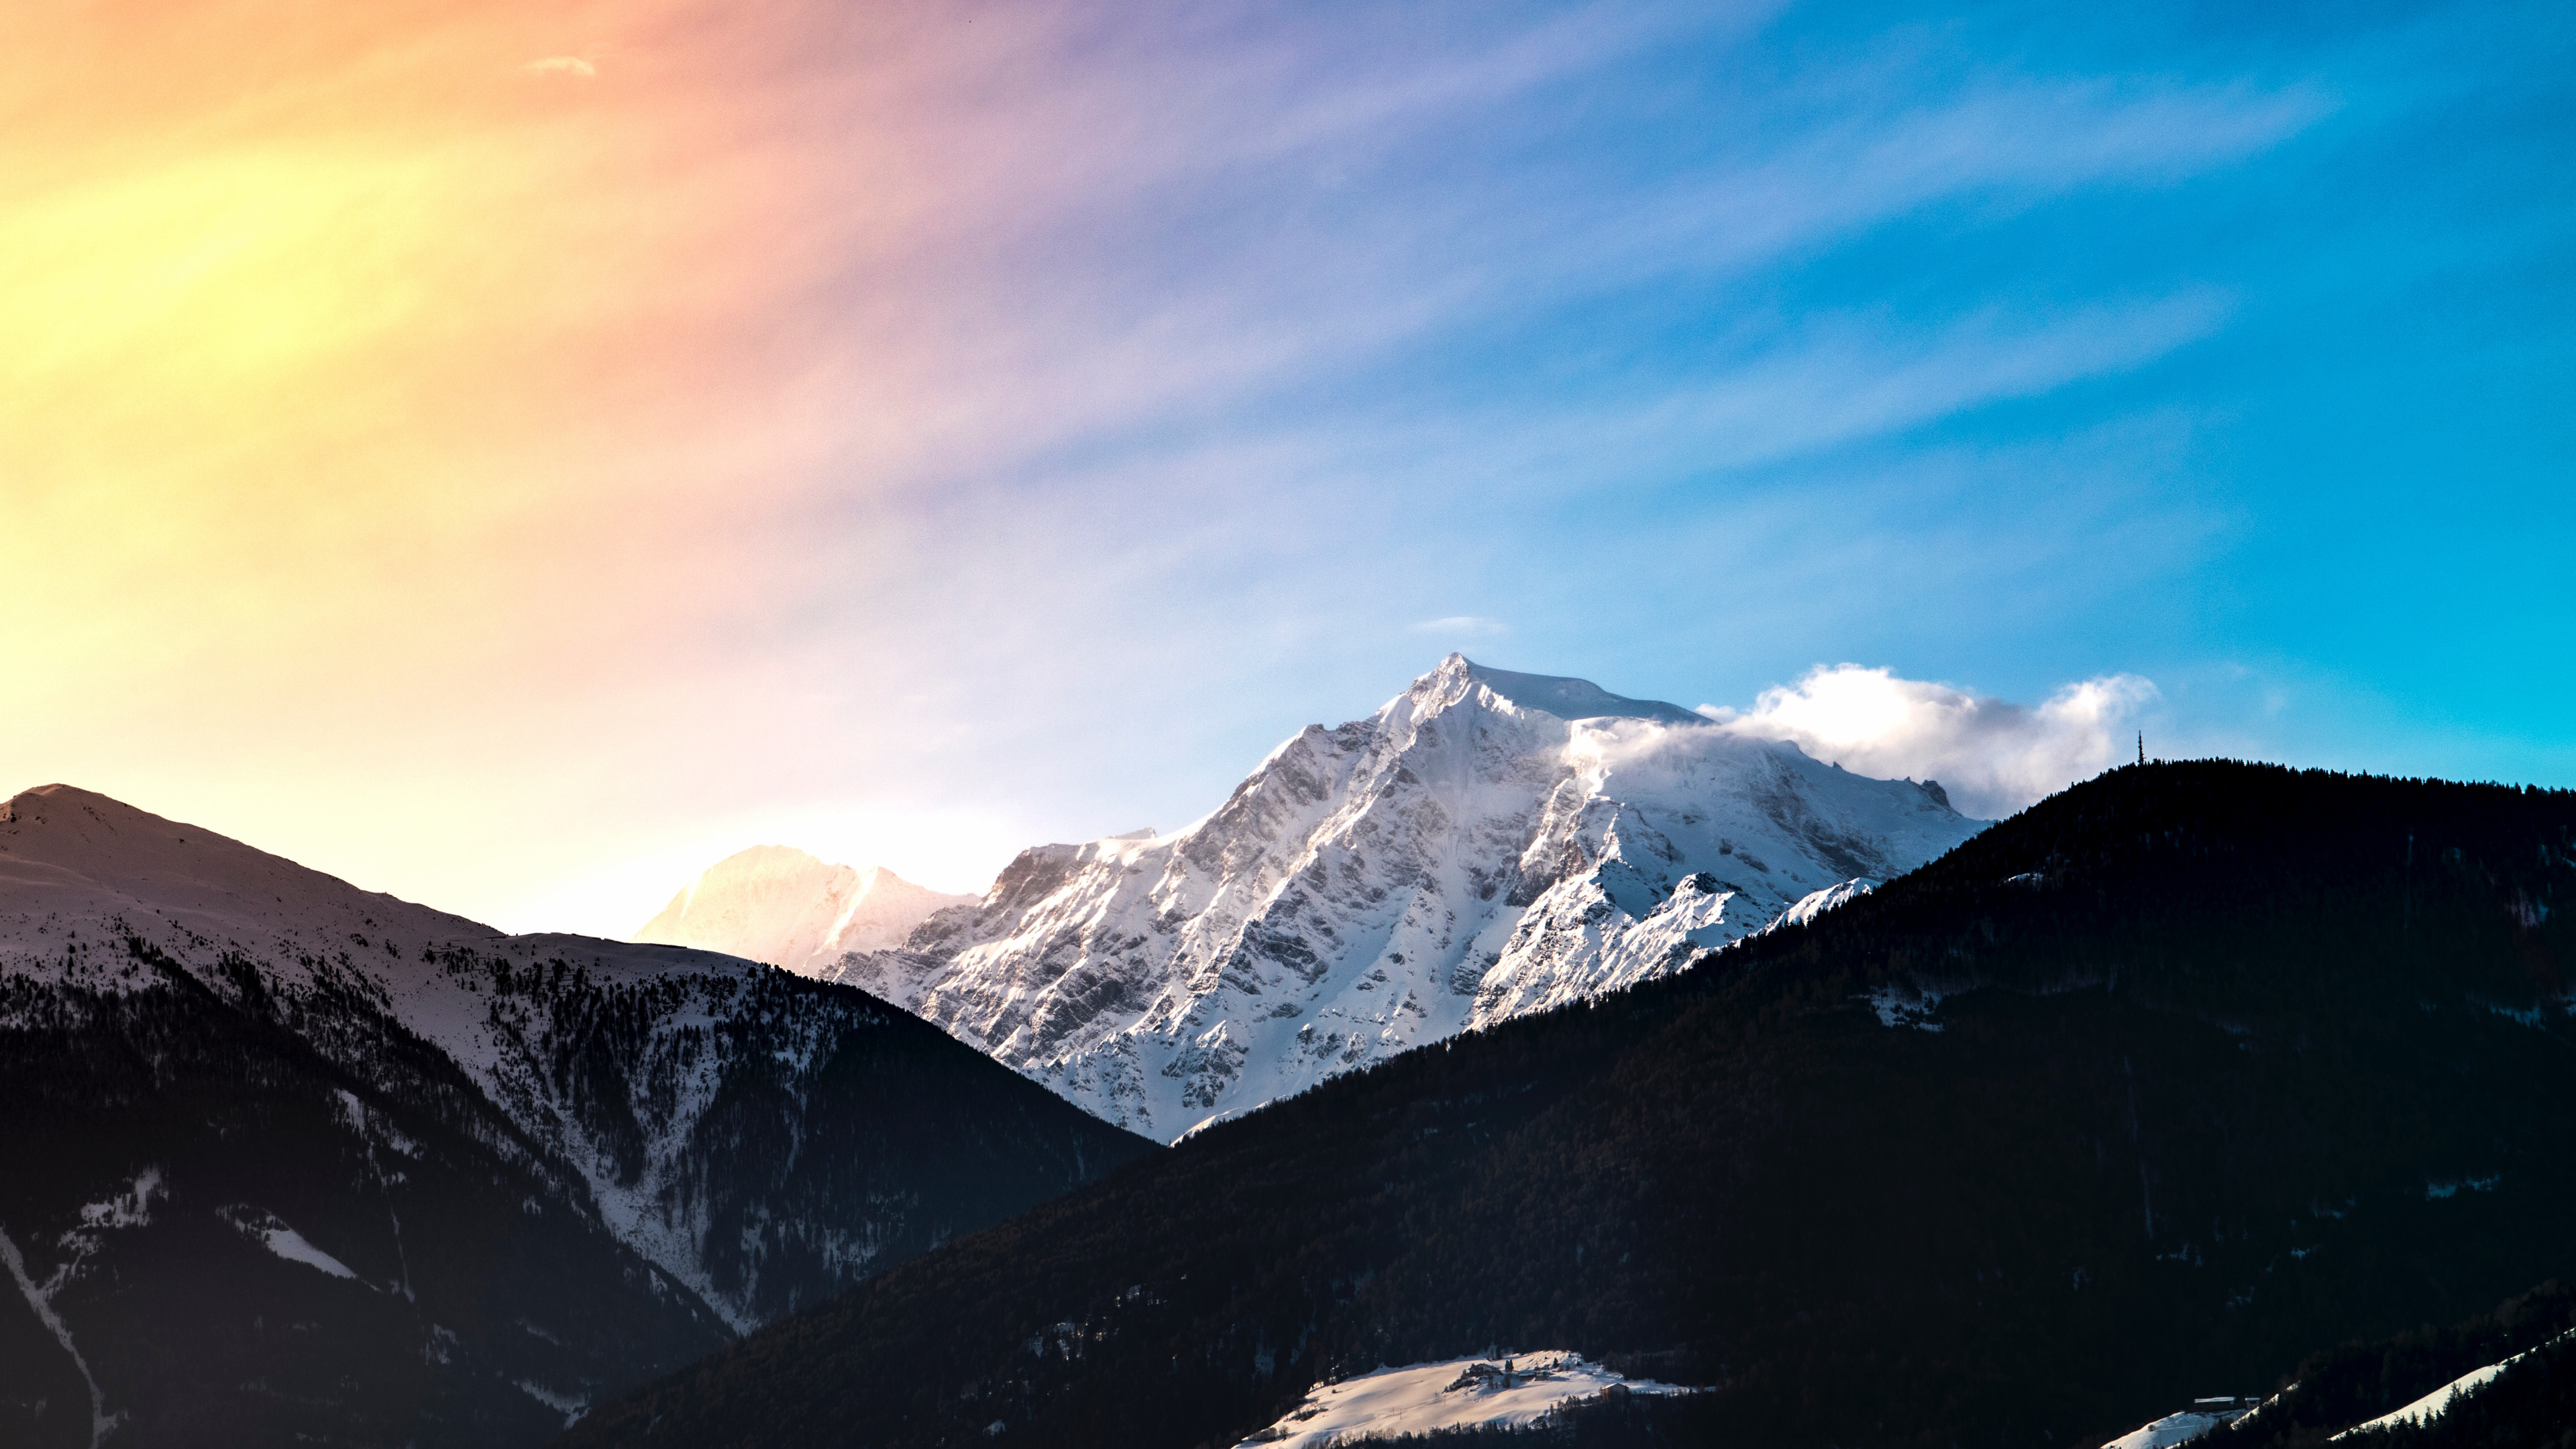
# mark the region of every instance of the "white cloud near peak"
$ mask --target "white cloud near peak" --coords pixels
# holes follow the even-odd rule
[[[2001,818],[2121,760],[2136,716],[2158,693],[2151,681],[2124,673],[2069,683],[2033,707],[1943,684],[1899,678],[1890,669],[1843,664],[1815,667],[1795,684],[1763,690],[1749,711],[1702,705],[1698,711],[1743,736],[1792,741],[1811,755],[1865,775],[1939,780],[1956,808],[1972,817]]]
[[[1418,622],[1409,626],[1412,632],[1433,635],[1457,637],[1496,637],[1510,632],[1507,623],[1490,617],[1461,615],[1445,617]]]

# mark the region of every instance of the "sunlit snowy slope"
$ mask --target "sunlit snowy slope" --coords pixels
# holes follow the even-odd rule
[[[899,951],[849,954],[828,974],[904,1004],[1114,1123],[1163,1139],[1422,1043],[1664,974],[1814,898],[1818,904],[1917,867],[1983,828],[1950,808],[1938,784],[1865,779],[1785,745],[1739,738],[1672,704],[1621,698],[1584,681],[1488,670],[1454,654],[1367,720],[1309,728],[1277,748],[1213,814],[1174,834],[1038,847],[1021,854],[978,905],[932,915]]]
[[[2106,1443],[2101,1449],[2168,1449],[2202,1439],[2216,1430],[2242,1416],[2243,1410],[2232,1407],[2234,1400],[2228,1400],[2229,1408],[2193,1408],[2166,1415]]]
[[[1650,1381],[1632,1382],[1571,1352],[1553,1351],[1496,1359],[1465,1359],[1385,1369],[1316,1387],[1298,1407],[1271,1426],[1245,1439],[1237,1449],[1314,1449],[1470,1427],[1525,1428],[1541,1423],[1562,1407],[1610,1394],[1672,1395],[1689,1390]]]
[[[633,941],[684,946],[769,963],[809,976],[824,974],[845,954],[899,947],[915,927],[939,909],[974,904],[976,897],[935,892],[908,882],[882,867],[857,868],[826,862],[798,849],[756,845],[714,864],[632,937]]]
[[[2393,1411],[2362,1422],[2334,1437],[2338,1439],[2396,1427],[2427,1424],[2437,1419],[2465,1399],[2482,1391],[2516,1366],[2544,1350],[2567,1342],[2570,1335],[2560,1335],[2541,1349],[2524,1351],[2471,1371]]]

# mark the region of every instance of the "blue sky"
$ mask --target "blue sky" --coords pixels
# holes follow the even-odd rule
[[[1139,594],[1095,601],[1102,648],[1034,624],[996,654],[995,687],[1037,651],[1081,661],[1034,672],[1113,714],[1168,671],[1239,694],[1239,707],[1184,706],[1157,722],[1179,750],[1236,760],[1301,717],[1359,713],[1445,646],[1520,668],[1586,673],[1632,693],[1735,704],[1820,662],[1854,661],[2024,700],[2108,672],[2154,680],[2153,744],[2344,767],[2576,783],[2568,659],[2571,283],[2569,19],[2545,8],[2139,7],[2136,14],[2026,5],[1931,17],[1895,7],[1792,7],[1711,18],[1641,10],[1450,10],[1389,37],[1347,13],[1193,39],[1222,57],[1285,48],[1317,93],[1432,93],[1158,189],[1143,212],[1052,235],[1065,247],[1126,247],[1136,306],[1211,304],[1289,360],[957,485],[1025,548],[1055,529]],[[953,493],[929,517],[987,522]]]
[[[469,478],[545,479],[402,515],[437,581],[364,585],[344,610],[374,641],[323,671],[318,635],[258,634],[188,646],[212,688],[193,719],[135,723],[69,683],[6,743],[29,767],[248,837],[373,885],[519,926],[639,923],[696,864],[767,839],[973,889],[1019,845],[1190,819],[1299,725],[1364,715],[1453,648],[1494,666],[1588,677],[1618,692],[1735,709],[1840,663],[2036,708],[2083,680],[2126,680],[2092,734],[2144,728],[2150,751],[2576,786],[2576,502],[2576,103],[2576,12],[2548,5],[1732,6],[960,5],[901,19],[792,5],[754,19],[672,0],[638,33],[548,38],[595,73],[542,75],[585,103],[696,75],[681,124],[634,132],[637,186],[702,197],[636,312],[685,316],[633,352],[693,359],[555,395],[535,422],[431,380],[381,406],[448,451],[402,442],[423,498],[466,498]],[[110,660],[169,621],[104,611],[87,656]],[[519,820],[509,846],[459,835],[458,816]],[[391,558],[381,535],[349,535],[346,556]],[[333,464],[372,478],[363,441]]]

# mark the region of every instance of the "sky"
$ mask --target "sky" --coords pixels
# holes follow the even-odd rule
[[[2576,787],[2576,100],[2576,14],[2559,5],[1524,4],[573,3],[95,0],[12,12],[0,57],[0,749],[8,790],[62,780],[506,928],[628,933],[705,863],[763,841],[975,891],[1022,845],[1186,823],[1300,726],[1364,716],[1448,653],[1680,703],[1882,774],[1937,774],[1997,814],[2146,750]]]

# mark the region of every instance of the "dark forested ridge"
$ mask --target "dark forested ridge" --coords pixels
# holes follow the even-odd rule
[[[2431,1422],[2401,1424],[2355,1434],[2350,1442],[2357,1449],[2576,1449],[2576,1338],[2561,1337],[2536,1349],[2473,1394],[2457,1399]]]
[[[2565,908],[2576,889],[2576,795],[2196,762],[2125,768],[2054,797],[1870,897],[1623,995],[1421,1050],[1211,1131],[1008,1223],[949,1245],[592,1415],[568,1436],[573,1445],[1228,1445],[1274,1418],[1321,1376],[1492,1350],[1578,1349],[1634,1373],[1712,1386],[1693,1432],[1748,1444],[2096,1443],[2170,1409],[2173,1392],[2265,1392],[2317,1345],[2463,1317],[2542,1277],[2576,1275],[2564,1210],[2576,1181],[2576,1050],[2564,974],[2576,954]]]
[[[544,1439],[564,1417],[517,1384],[568,1392],[681,1364],[729,1340],[723,1321],[690,1290],[622,1248],[582,1206],[578,1174],[530,1140],[435,1049],[361,1012],[338,1023],[344,1033],[376,1026],[366,1077],[341,1069],[273,1014],[231,1002],[159,962],[160,989],[102,995],[0,977],[0,1102],[0,1225],[83,1359],[75,1363],[16,1284],[0,1298],[10,1352],[0,1354],[0,1443],[90,1446],[94,1415],[114,1423],[113,1444],[188,1445],[283,1443],[525,1443]],[[287,1225],[333,1267],[286,1259],[261,1242],[270,1227]],[[95,1411],[82,1366],[100,1387]]]

